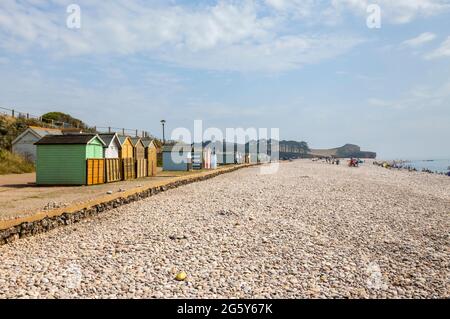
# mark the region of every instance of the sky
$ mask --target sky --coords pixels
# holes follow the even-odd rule
[[[160,120],[165,119],[168,132],[178,127],[192,128],[195,120],[203,120],[203,127],[232,128],[280,128],[280,139],[307,141],[312,148],[329,148],[351,143],[360,145],[363,150],[377,151],[379,158],[390,159],[400,158],[407,159],[450,158],[450,0],[230,0],[208,1],[117,0],[105,1],[79,0],[0,0],[0,106],[39,115],[49,111],[62,111],[84,120],[88,125],[122,127],[146,130],[157,136],[162,136]],[[71,4],[76,4],[80,10],[80,28],[73,27],[75,21]],[[380,10],[379,28],[372,25],[374,14],[372,4],[376,4]]]

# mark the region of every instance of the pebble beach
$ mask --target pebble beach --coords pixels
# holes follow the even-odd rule
[[[358,168],[350,168],[343,164],[339,166],[307,160],[280,163],[277,174],[261,174],[261,167],[246,168],[205,181],[191,184],[106,212],[100,216],[0,247],[0,298],[450,298],[450,180],[448,176],[386,169],[367,163]],[[182,271],[187,275],[183,280],[176,280]]]

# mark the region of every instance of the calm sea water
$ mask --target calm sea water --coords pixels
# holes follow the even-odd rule
[[[419,160],[409,161],[405,163],[405,165],[410,166],[417,169],[417,170],[428,169],[434,172],[442,172],[446,173],[450,171],[450,159],[448,160]]]

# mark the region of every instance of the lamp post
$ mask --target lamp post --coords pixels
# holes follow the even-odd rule
[[[162,125],[163,135],[163,144],[165,144],[165,125],[166,121],[164,120],[162,120],[160,121]]]

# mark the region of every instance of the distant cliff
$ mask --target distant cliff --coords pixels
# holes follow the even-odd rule
[[[311,149],[309,154],[316,157],[329,157],[331,156],[339,158],[348,158],[352,157],[359,158],[367,158],[374,159],[378,155],[374,152],[366,151],[361,151],[360,146],[352,144],[347,144],[341,147],[330,149]]]

